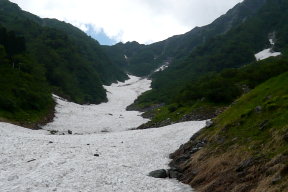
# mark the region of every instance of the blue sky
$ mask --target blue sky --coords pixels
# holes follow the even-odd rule
[[[99,40],[101,44],[112,44],[119,42],[136,41],[147,44],[163,40],[177,34],[182,34],[197,26],[202,26],[208,24],[231,8],[235,5],[244,0],[80,0],[9,0],[16,3],[24,10],[28,11],[41,17],[55,18],[73,24],[89,34],[91,36]]]
[[[117,43],[117,41],[108,37],[103,30],[104,29],[102,29],[95,31],[91,25],[86,25],[87,28],[86,33],[93,38],[97,40],[98,40],[101,45],[113,45]]]

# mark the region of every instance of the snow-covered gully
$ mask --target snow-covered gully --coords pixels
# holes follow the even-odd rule
[[[57,114],[54,122],[45,126],[43,130],[34,131],[6,123],[0,123],[0,191],[27,192],[51,191],[84,192],[130,192],[184,192],[193,191],[190,187],[171,179],[158,179],[147,176],[150,171],[168,167],[168,155],[175,150],[183,143],[204,126],[205,122],[186,122],[172,125],[157,129],[128,131],[129,129],[137,126],[148,120],[142,118],[138,112],[128,112],[124,109],[140,94],[149,88],[150,84],[149,80],[133,77],[124,83],[114,84],[107,87],[109,102],[104,104],[98,105],[81,106],[58,99]],[[61,134],[51,135],[50,130],[58,130]],[[74,134],[66,134],[69,129]]]
[[[270,38],[269,40],[271,47],[272,48],[265,49],[261,51],[260,52],[255,54],[255,57],[257,61],[260,61],[266,59],[270,57],[276,57],[282,54],[281,52],[275,52],[274,53],[273,48],[275,44],[274,40]]]

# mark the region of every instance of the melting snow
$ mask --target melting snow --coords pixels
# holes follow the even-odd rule
[[[166,63],[154,71],[155,72],[163,71],[164,70],[169,67],[169,62],[164,62]]]
[[[146,176],[150,171],[168,167],[168,154],[175,150],[195,133],[205,126],[205,122],[186,122],[155,129],[128,131],[125,126],[132,127],[146,121],[134,113],[126,112],[123,107],[132,102],[137,95],[149,88],[150,84],[148,80],[133,77],[128,81],[105,88],[109,91],[109,102],[101,105],[81,106],[58,99],[57,114],[56,121],[44,128],[63,131],[68,129],[84,135],[50,135],[48,130],[34,131],[6,123],[0,123],[0,192],[20,192],[18,191],[37,192],[59,191],[76,192],[80,191],[87,192],[129,192],[184,192],[193,191],[190,187],[171,179],[157,179]],[[90,134],[99,132],[106,123],[111,132],[104,134]],[[123,116],[124,121],[120,121],[119,115]],[[112,115],[107,114],[108,110]]]
[[[256,54],[255,55],[256,60],[258,61],[266,59],[270,57],[275,57],[281,55],[281,52],[274,52],[272,48],[267,48],[269,49],[264,49],[264,50]],[[275,44],[273,40],[274,39],[269,39],[270,44],[273,46]]]
[[[266,49],[256,54],[255,55],[257,61],[266,59],[270,57],[275,57],[281,55],[281,53],[279,52],[273,52],[271,48],[267,49]]]
[[[80,105],[70,102],[68,102],[56,96],[56,100],[58,104],[56,108],[56,117],[53,122],[44,127],[44,129],[51,130],[66,131],[71,130],[75,133],[84,134],[106,132],[122,131],[137,127],[142,124],[147,122],[149,119],[143,119],[140,112],[134,111],[125,111],[126,107],[130,105],[140,94],[150,89],[151,81],[146,79],[141,79],[138,77],[130,76],[130,79],[122,83],[113,84],[110,86],[104,86],[107,91],[108,102],[97,105]]]

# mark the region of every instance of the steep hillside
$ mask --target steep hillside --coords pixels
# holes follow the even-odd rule
[[[145,94],[136,100],[134,104],[129,107],[137,106],[144,109],[148,107],[148,109],[144,116],[152,117],[151,121],[139,127],[142,129],[150,127],[160,127],[172,123],[182,121],[211,119],[220,113],[237,98],[253,89],[260,84],[270,79],[288,71],[288,58],[285,56],[280,56],[276,57],[272,57],[261,61],[257,61],[240,68],[230,69],[225,69],[219,72],[210,73],[203,76],[193,83],[188,85],[174,95],[172,104],[151,105],[154,107],[150,107],[151,103],[141,99],[145,98]]]
[[[237,5],[232,9],[209,25],[202,27],[197,27],[185,34],[172,37],[166,40],[149,45],[141,45],[135,42],[130,42],[125,44],[121,43],[111,47],[109,46],[105,46],[106,51],[114,64],[119,65],[124,69],[133,74],[140,76],[148,75],[159,66],[166,62],[171,63],[178,63],[191,54],[192,50],[199,45],[208,41],[212,38],[227,32],[232,28],[240,24],[258,12],[258,11],[267,0],[247,0]]]
[[[27,50],[34,59],[36,64],[44,66],[45,71],[45,75],[49,83],[53,88],[53,92],[78,103],[98,103],[106,101],[106,92],[101,84],[109,84],[118,80],[122,81],[128,78],[126,75],[111,63],[101,48],[97,41],[89,37],[83,32],[69,24],[55,20],[47,19],[42,19],[29,13],[23,11],[15,4],[11,3],[7,0],[0,0],[0,24],[9,30],[13,30],[18,35],[26,37]]]
[[[8,31],[4,28],[0,26],[0,83],[1,87],[0,94],[0,121],[4,120],[15,123],[20,123],[25,126],[36,127],[36,123],[45,123],[53,118],[54,103],[51,96],[51,90],[45,78],[45,70],[43,66],[36,63],[34,59],[27,53],[25,39],[22,37],[17,37],[13,31]]]
[[[181,62],[172,63],[167,69],[152,76],[153,80],[152,86],[153,90],[145,94],[140,100],[147,102],[158,103],[172,103],[175,94],[184,89],[188,84],[192,85],[203,76],[211,72],[218,72],[226,68],[238,68],[246,65],[256,60],[255,59],[254,54],[270,46],[269,39],[273,39],[275,41],[274,50],[279,50],[285,55],[287,52],[287,47],[288,43],[286,34],[288,29],[287,21],[288,17],[288,2],[283,0],[266,0],[265,3],[254,15],[247,18],[239,25],[232,27],[229,31],[224,34],[211,39],[194,49],[189,57]],[[254,5],[249,9],[254,9]],[[250,1],[246,0],[244,3]]]
[[[251,191],[256,192],[270,192],[275,191],[284,192],[288,191],[288,104],[288,91],[287,87],[288,79],[288,72],[277,77],[273,78],[258,86],[253,90],[236,101],[223,113],[213,120],[213,124],[207,127],[191,138],[189,142],[181,146],[178,151],[170,155],[173,160],[170,165],[179,172],[177,176],[180,180],[191,185],[200,192],[217,192],[228,191],[247,192]]]
[[[80,52],[81,56],[88,60],[98,73],[101,80],[106,86],[117,81],[123,81],[128,79],[127,75],[115,65],[111,63],[110,58],[106,55],[104,51],[97,41],[86,35],[84,32],[70,24],[64,22],[60,22],[55,19],[43,19],[41,24],[45,27],[49,27],[57,29],[66,33],[68,36],[75,44]]]

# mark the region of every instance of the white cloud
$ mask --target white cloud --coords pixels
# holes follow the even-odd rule
[[[209,23],[232,7],[237,3],[243,0],[80,0],[11,0],[19,5],[23,9],[41,17],[56,18],[73,24],[85,31],[85,24],[91,24],[97,30],[102,29],[109,37],[123,42],[135,40],[142,43],[149,43],[165,39],[173,35],[187,32],[196,26],[201,26]]]

